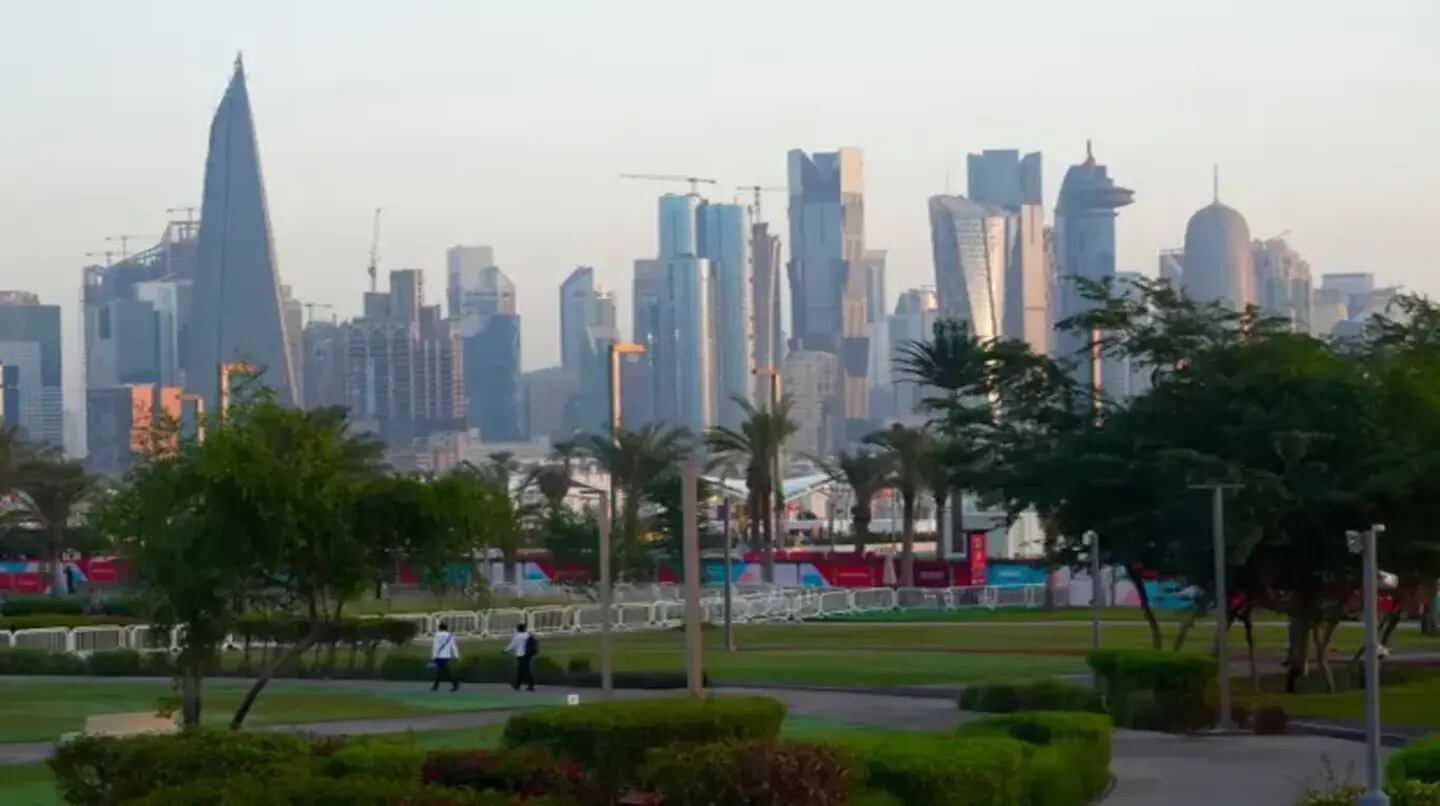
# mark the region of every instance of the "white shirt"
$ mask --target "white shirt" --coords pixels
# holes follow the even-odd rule
[[[514,632],[504,652],[509,653],[518,657],[524,655],[530,632]]]
[[[460,655],[457,644],[452,634],[446,631],[439,631],[433,636],[431,659],[458,659]]]

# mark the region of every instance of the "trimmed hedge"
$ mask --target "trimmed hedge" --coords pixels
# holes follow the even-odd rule
[[[1104,703],[1099,694],[1092,689],[1055,680],[1045,680],[1031,683],[974,685],[968,686],[960,693],[959,706],[962,710],[990,713],[1009,713],[1019,711],[1074,711],[1104,713]]]
[[[661,797],[666,806],[840,806],[851,803],[851,795],[864,781],[864,767],[847,752],[834,746],[813,743],[757,741],[683,745],[652,750],[640,775],[640,787]]]
[[[421,780],[421,772],[428,755],[425,749],[389,740],[373,739],[347,744],[327,754],[319,764],[319,768],[326,776],[338,778],[373,778],[385,780],[416,782]]]
[[[255,776],[199,781],[158,790],[143,798],[129,802],[135,806],[261,806],[396,806],[511,806],[522,802],[527,806],[546,806],[546,801],[534,799],[521,800],[506,793],[447,789],[410,782],[370,778],[313,778],[298,774],[291,777],[263,778]]]
[[[1390,797],[1390,806],[1440,806],[1440,784],[1411,781],[1388,784],[1383,790]],[[1327,791],[1311,791],[1304,794],[1296,801],[1295,806],[1356,806],[1365,790],[1361,785],[1346,785]]]
[[[1030,786],[1027,780],[1031,750],[1023,742],[1001,738],[968,739],[938,734],[897,732],[868,733],[840,740],[836,743],[852,751],[866,767],[870,788],[885,790],[903,803],[933,806],[1026,806]]]
[[[1186,732],[1207,728],[1215,724],[1210,694],[1214,684],[1216,664],[1213,659],[1172,652],[1149,650],[1098,650],[1087,653],[1087,661],[1100,677],[1109,711],[1119,726],[1131,728]]]
[[[44,595],[8,597],[0,605],[0,616],[7,617],[50,615],[81,616],[87,613],[87,601],[81,597],[60,597]],[[94,614],[98,615],[140,618],[146,613],[145,602],[137,597],[122,597],[101,598]]]
[[[53,653],[42,649],[28,648],[0,648],[0,674],[11,675],[75,675],[84,674],[86,670],[85,661],[80,656],[64,653]]]
[[[956,734],[968,737],[1001,736],[1019,740],[1044,749],[1033,756],[1030,778],[1032,785],[1032,804],[1083,804],[1103,792],[1108,784],[1112,749],[1112,722],[1107,715],[1069,712],[1029,712],[992,717],[961,725]]]
[[[1440,783],[1440,736],[1431,736],[1408,745],[1392,754],[1386,763],[1386,780],[1391,782],[1410,781],[1429,783]]]
[[[578,800],[584,802],[603,800],[577,765],[570,761],[556,758],[546,751],[536,748],[517,748],[501,750],[445,750],[432,752],[425,758],[420,779],[425,783],[454,788],[500,791],[528,798],[543,796]]]
[[[160,652],[143,653],[136,650],[114,650],[96,651],[85,657],[85,671],[89,674],[97,676],[168,676],[174,673],[173,659],[168,653]]]
[[[295,777],[295,765],[309,762],[310,746],[303,738],[287,734],[249,733],[204,729],[183,734],[124,737],[82,736],[58,746],[50,764],[65,802],[79,806],[107,806],[125,803],[167,786],[178,786],[201,780],[253,775],[260,778]]]
[[[30,615],[0,617],[0,630],[42,629],[51,628],[70,628],[88,626],[125,626],[139,623],[139,619],[127,616],[72,614],[36,614]]]
[[[536,746],[576,762],[607,791],[612,793],[635,781],[649,750],[684,743],[701,743],[731,740],[772,740],[777,738],[786,710],[781,702],[766,698],[732,698],[710,699],[669,698],[646,700],[607,702],[576,706],[547,707],[509,718],[502,737],[505,747]]]

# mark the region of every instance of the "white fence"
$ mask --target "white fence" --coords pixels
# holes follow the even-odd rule
[[[1045,598],[1043,585],[929,588],[787,589],[759,585],[732,587],[731,606],[732,620],[738,623],[767,623],[818,620],[872,612],[1007,607],[1039,607]],[[427,640],[443,622],[456,636],[470,638],[502,638],[522,623],[542,635],[592,633],[601,630],[605,614],[598,603],[527,608],[386,615],[382,617],[409,621],[417,625],[417,640]],[[160,636],[148,625],[30,629],[0,632],[0,647],[33,648],[56,652],[84,653],[116,649],[178,649],[179,630]],[[686,602],[672,597],[675,586],[628,586],[612,606],[611,623],[615,629],[628,631],[673,628],[684,624]],[[702,619],[714,623],[724,620],[723,590],[707,589],[701,597]],[[641,593],[654,594],[654,599],[639,599]]]

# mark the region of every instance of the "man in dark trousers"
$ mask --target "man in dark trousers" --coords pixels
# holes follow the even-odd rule
[[[516,625],[514,633],[505,651],[514,655],[517,661],[516,676],[512,688],[517,691],[524,685],[528,691],[535,691],[535,684],[531,667],[533,659],[538,653],[538,639],[528,631],[526,625],[522,623]]]
[[[432,691],[437,690],[442,681],[451,683],[451,692],[459,690],[459,683],[453,676],[450,669],[450,661],[459,659],[459,653],[453,634],[449,632],[447,623],[441,622],[433,638],[432,643],[431,663],[435,670],[435,678],[432,687]]]

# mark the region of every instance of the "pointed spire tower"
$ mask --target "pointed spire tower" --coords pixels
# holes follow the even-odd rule
[[[220,365],[232,362],[247,362],[262,372],[263,383],[272,388],[281,404],[293,404],[297,386],[285,331],[277,269],[252,115],[241,57],[237,53],[233,76],[212,121],[206,165],[198,248],[199,254],[187,341],[189,348],[185,362],[187,388],[205,395],[207,411],[218,411]]]

